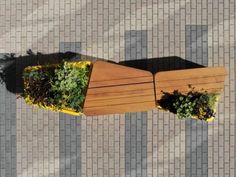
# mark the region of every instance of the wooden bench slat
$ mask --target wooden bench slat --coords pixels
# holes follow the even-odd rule
[[[92,107],[101,106],[116,105],[132,103],[145,102],[152,100],[155,102],[155,100],[153,96],[153,95],[142,96],[130,97],[128,94],[126,98],[106,99],[108,98],[101,100],[90,100],[86,105],[86,107]]]
[[[176,80],[185,79],[195,79],[205,77],[215,76],[213,77],[220,76],[226,76],[227,73],[224,67],[208,67],[210,68],[205,68],[187,69],[183,70],[167,71],[159,72],[155,74],[155,81],[164,81],[173,80],[178,79]]]
[[[144,90],[140,90],[128,91],[121,93],[120,92],[116,93],[104,93],[92,95],[87,95],[86,98],[87,101],[96,100],[113,99],[121,98],[123,99],[127,98],[127,94],[130,97],[134,97],[143,96],[152,95],[154,94],[154,90],[152,89],[148,89]],[[152,94],[149,93],[151,92]]]
[[[191,79],[187,78],[182,80],[176,79],[178,80],[174,80],[162,81],[156,80],[156,85],[158,85],[158,88],[167,87],[180,87],[184,85],[193,85],[200,84],[217,83],[224,83],[225,76],[213,76],[209,77],[204,77],[195,79]]]
[[[135,103],[131,104],[127,104],[110,106],[94,107],[88,108],[84,108],[84,113],[88,116],[100,115],[109,114],[117,114],[127,112],[137,112],[150,110],[154,108],[155,106],[154,100],[149,102]]]
[[[103,94],[112,93],[116,93],[118,92],[122,94],[123,93],[127,91],[144,90],[148,90],[153,89],[153,83],[141,83],[139,84],[123,85],[111,86],[105,87],[93,88],[89,88],[87,92],[87,95],[98,94],[105,93]]]
[[[108,86],[122,85],[133,84],[137,84],[145,82],[153,82],[153,77],[151,76],[144,76],[142,77],[138,77],[124,78],[108,80],[101,80],[91,81],[89,85],[89,88],[99,87]]]
[[[195,89],[193,90],[206,90],[216,88],[220,88],[220,89],[224,87],[224,82],[220,82],[218,83],[212,83],[196,84],[192,84],[191,87]],[[166,87],[158,86],[157,91],[157,92],[161,92],[162,90],[165,91],[175,90],[184,91],[190,91],[191,89],[188,85],[184,85],[184,84],[182,85],[177,87],[171,86],[173,87]]]

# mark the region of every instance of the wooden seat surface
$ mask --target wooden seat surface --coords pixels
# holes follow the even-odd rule
[[[206,91],[210,93],[213,92],[221,92],[224,87],[224,83],[225,77],[227,73],[224,67],[216,67],[212,68],[211,67],[207,68],[187,69],[183,70],[167,71],[159,72],[155,74],[156,99],[156,100],[160,100],[163,95],[162,91],[165,92],[171,93],[175,90],[177,90],[181,92],[182,93],[186,93],[192,89],[190,87],[189,89],[189,84],[196,91]]]
[[[106,62],[102,61],[96,61],[93,66],[88,88],[85,100],[83,111],[87,116],[110,114],[129,112],[133,112],[144,111],[149,110],[155,108],[155,97],[154,90],[153,75],[149,72],[120,65],[113,63]]]

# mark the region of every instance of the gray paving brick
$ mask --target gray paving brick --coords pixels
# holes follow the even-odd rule
[[[147,112],[140,112],[136,113],[126,113],[125,116],[125,172],[127,177],[146,176],[147,162],[146,163],[147,155]],[[147,31],[140,31],[132,30],[125,32],[125,60],[131,60],[142,59],[147,57]]]
[[[59,125],[60,157],[60,175],[61,177],[66,176],[64,177],[71,176],[81,176],[81,123],[81,116],[71,116],[66,114],[60,113],[59,116]],[[60,52],[75,52],[79,53],[81,50],[81,43],[79,42],[60,42]]]
[[[1,105],[0,114],[0,160],[0,166],[1,176],[12,177],[16,176],[16,96],[12,93],[9,92],[6,88],[4,83],[0,85],[0,107]],[[1,54],[0,57],[0,61],[1,59],[6,54]],[[14,74],[14,70],[13,73],[11,74]]]
[[[60,42],[59,49],[59,51],[64,53],[65,52],[71,52],[80,53],[81,51],[81,42]]]
[[[185,139],[186,143],[186,171],[185,171],[187,176],[207,176],[208,172],[205,167],[203,169],[203,163],[207,168],[208,160],[208,155],[207,157],[208,149],[208,124],[200,121],[191,120],[187,120],[185,125],[186,129],[186,135]],[[200,64],[207,66],[208,61],[207,52],[207,45],[203,44],[207,42],[207,38],[203,38],[207,30],[206,26],[202,25],[186,25],[186,49],[187,47],[186,54],[187,60]],[[203,55],[203,51],[205,51]]]
[[[60,119],[59,125],[60,127],[60,133],[59,137],[60,145],[60,176],[66,176],[75,175],[80,176],[81,174],[81,158],[80,131],[80,124],[79,124],[81,117],[76,117],[60,113],[59,117]]]

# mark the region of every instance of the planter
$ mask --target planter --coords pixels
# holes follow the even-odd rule
[[[191,69],[171,71],[160,72],[155,74],[156,96],[156,100],[158,107],[165,111],[166,110],[178,115],[179,118],[183,119],[188,118],[199,119],[204,120],[208,122],[214,120],[214,116],[216,112],[216,109],[219,98],[220,93],[224,87],[224,82],[226,74],[226,70],[222,67],[217,67],[215,68],[205,68]],[[206,114],[205,117],[201,114]]]
[[[84,61],[80,62],[65,62],[61,64],[55,65],[37,66],[33,66],[25,68],[24,73],[24,92],[23,96],[28,104],[53,111],[57,111],[77,116],[81,115],[83,104],[87,88],[90,71],[92,65],[90,61]],[[74,89],[77,89],[78,93],[76,93]],[[74,105],[78,102],[78,106]]]
[[[162,93],[164,94],[162,98],[157,102],[158,108],[164,110],[164,111],[168,111],[173,113],[176,114],[179,119],[187,119],[191,118],[195,119],[202,120],[209,122],[213,121],[216,114],[216,109],[219,98],[219,93],[215,93],[199,92],[193,90],[185,94],[183,94],[177,91],[175,91],[172,93]]]
[[[108,62],[102,61],[97,61],[94,63],[87,61],[85,64],[90,66],[89,71],[88,77],[89,77],[87,85],[83,91],[85,97],[81,106],[81,111],[76,111],[68,107],[58,107],[57,104],[45,104],[45,102],[39,103],[34,103],[32,97],[30,97],[25,93],[24,97],[27,103],[36,106],[54,111],[58,111],[74,115],[80,115],[83,113],[88,116],[122,113],[127,112],[134,112],[150,110],[155,108],[155,99],[154,90],[153,75],[149,72],[141,70],[119,65],[115,63]],[[51,65],[47,66],[38,66],[30,67],[26,68],[24,73],[35,71],[45,70],[49,70],[58,66],[56,65]],[[72,62],[71,65],[75,67],[79,68],[84,65],[83,62]],[[32,85],[30,88],[27,83],[25,78],[25,92],[27,88],[32,89]],[[38,89],[44,89],[41,85]],[[50,75],[49,78],[53,77],[53,75]]]
[[[57,79],[55,79],[55,74],[54,70],[59,66],[62,68],[61,72],[65,72],[68,68],[63,69],[62,65],[35,66],[26,68],[24,72],[24,78],[25,92],[23,95],[27,103],[36,106],[54,111],[58,111],[78,116],[83,113],[88,116],[93,116],[109,114],[118,114],[128,112],[137,112],[151,110],[157,107],[165,111],[169,111],[179,115],[181,111],[177,111],[178,105],[176,105],[175,110],[164,106],[160,102],[163,100],[166,93],[170,95],[177,91],[179,95],[183,97],[194,90],[198,95],[220,93],[224,87],[224,81],[226,74],[224,67],[212,68],[203,68],[182,70],[159,72],[154,75],[151,72],[124,66],[114,63],[103,61],[97,61],[93,63],[89,61],[83,61],[79,62],[67,62],[68,65],[76,70],[72,71],[78,74],[73,77],[69,74],[65,80],[66,85],[62,86],[55,80],[59,79],[60,84],[63,80],[57,72]],[[43,79],[47,78],[46,80],[49,85],[41,85],[37,86],[27,83],[27,74],[31,73],[31,78]],[[64,99],[68,99],[66,95],[63,91],[73,87],[69,91],[69,95],[72,94],[74,99],[78,97],[79,102],[73,101],[65,104]],[[203,120],[210,121],[214,116],[218,99],[218,96],[214,96],[215,99],[214,106],[209,107],[213,116]],[[49,74],[45,75],[34,76],[35,72],[42,70]],[[74,81],[68,86],[68,80],[78,76],[79,80]],[[195,109],[195,114],[187,114],[196,119],[203,119],[198,116]],[[82,68],[87,69],[85,73],[78,73],[76,72]],[[32,92],[32,95],[28,94],[29,90],[35,88],[37,92]],[[186,108],[191,108],[191,101],[188,101],[189,107],[186,104]],[[83,87],[75,85],[83,81]],[[50,91],[50,84],[53,84],[52,94]],[[51,99],[43,99],[45,95],[50,98]],[[62,90],[63,94],[56,95]],[[55,95],[53,91],[57,91]],[[201,108],[206,111],[204,107]],[[182,105],[178,103],[180,107]],[[40,101],[36,99],[41,99]],[[79,90],[75,92],[79,88]]]

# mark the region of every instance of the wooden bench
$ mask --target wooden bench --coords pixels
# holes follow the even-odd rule
[[[221,92],[224,87],[224,81],[227,74],[225,68],[223,67],[209,67],[207,68],[187,69],[183,70],[167,71],[159,72],[155,74],[155,78],[156,96],[156,100],[160,100],[163,95],[162,91],[163,92],[166,92],[171,93],[175,90],[177,90],[182,93],[186,93],[192,89],[190,87],[189,89],[189,84],[196,91],[206,91],[210,93],[213,92]]]
[[[136,112],[149,110],[155,108],[155,100],[154,87],[153,76],[150,72],[132,68],[120,65],[113,63],[101,61],[96,61],[93,65],[92,71],[87,92],[84,104],[83,111],[87,116],[122,113],[129,112]]]
[[[157,72],[154,76],[150,72],[120,65],[119,64],[101,61],[96,61],[93,65],[92,71],[84,104],[83,111],[87,116],[133,112],[145,111],[153,109],[156,105],[156,101],[161,99],[163,95],[163,92],[171,93],[176,90],[182,93],[186,93],[191,90],[190,85],[196,91],[221,92],[224,87],[224,81],[227,73],[224,67],[208,68],[187,69],[181,70]]]

